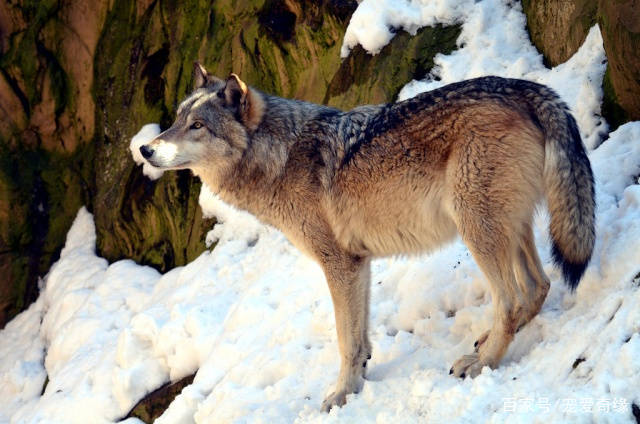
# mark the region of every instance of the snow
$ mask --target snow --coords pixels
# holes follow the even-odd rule
[[[160,126],[155,123],[144,125],[136,135],[131,140],[129,147],[134,161],[139,165],[143,165],[143,174],[150,178],[151,180],[155,180],[161,177],[164,171],[150,165],[143,157],[140,151],[141,146],[148,143],[161,133]]]
[[[599,31],[594,27],[579,52],[567,62],[549,71],[527,39],[519,5],[495,0],[471,1],[454,0],[381,2],[364,0],[354,15],[344,40],[347,48],[360,43],[374,53],[393,37],[388,27],[402,27],[412,31],[425,24],[458,22],[464,26],[455,52],[435,58],[437,67],[425,81],[410,82],[400,94],[401,99],[458,79],[490,74],[529,78],[553,86],[573,109],[588,146],[596,179],[597,237],[593,260],[575,294],[562,285],[560,272],[551,265],[545,213],[535,220],[536,243],[552,287],[540,314],[517,335],[500,367],[461,381],[447,374],[453,361],[471,349],[474,340],[491,325],[492,311],[486,281],[462,243],[458,241],[428,256],[379,259],[372,264],[371,319],[370,329],[373,352],[362,393],[349,396],[347,405],[323,415],[318,408],[336,379],[339,365],[332,305],[321,269],[287,242],[280,232],[223,203],[204,186],[199,199],[205,214],[219,219],[206,241],[218,244],[189,264],[162,274],[126,259],[112,264],[95,254],[95,230],[92,215],[83,208],[78,213],[60,257],[45,277],[39,300],[0,331],[0,422],[112,422],[121,419],[139,399],[165,382],[197,372],[193,383],[184,389],[157,423],[261,422],[589,422],[632,422],[630,403],[640,404],[640,289],[640,121],[623,125],[601,143],[608,126],[599,116],[604,55]],[[160,133],[158,126],[145,126],[131,142],[132,155],[140,161],[138,146]],[[357,32],[368,21],[369,31]]]
[[[414,35],[419,28],[426,26],[432,26],[439,23],[449,25],[460,22],[466,16],[465,9],[469,9],[473,4],[473,0],[362,0],[353,14],[346,32],[341,50],[341,56],[346,57],[354,46],[361,44],[369,53],[376,54],[393,38],[396,29],[401,28]]]
[[[7,422],[14,411],[26,403],[40,396],[46,377],[46,372],[43,366],[45,343],[39,335],[40,331],[40,320],[42,312],[43,297],[40,297],[36,302],[6,325],[4,329],[0,330],[0,399],[3,399],[3,405],[0,409],[0,422]]]

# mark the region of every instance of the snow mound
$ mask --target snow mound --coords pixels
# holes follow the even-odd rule
[[[438,23],[449,25],[460,22],[466,14],[465,10],[473,4],[473,0],[362,0],[353,14],[344,37],[341,53],[342,58],[347,56],[352,48],[360,43],[370,54],[377,54],[394,36],[397,29],[401,28],[414,35],[419,28],[426,26],[432,26]]]
[[[239,210],[221,200],[218,195],[212,192],[206,184],[203,184],[200,192],[199,201],[203,211],[203,215],[208,218],[215,217],[217,222],[213,229],[206,235],[206,242],[207,246],[211,246],[214,242],[221,241],[227,242],[236,239],[254,241],[258,238],[261,233],[269,230],[252,215],[244,211]]]

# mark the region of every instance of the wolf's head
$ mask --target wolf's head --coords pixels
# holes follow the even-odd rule
[[[233,73],[226,81],[209,74],[203,66],[196,62],[194,66],[194,91],[179,106],[176,119],[172,126],[149,143],[140,147],[141,154],[151,165],[164,169],[191,169],[197,174],[207,173],[215,179],[238,162],[248,145],[250,133],[256,129],[262,118],[264,106],[261,94],[250,88]]]

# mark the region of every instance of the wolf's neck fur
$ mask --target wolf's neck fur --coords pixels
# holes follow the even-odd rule
[[[310,126],[317,125],[321,126],[324,120],[323,113],[334,117],[343,113],[339,110],[320,105],[276,97],[251,89],[251,104],[248,116],[253,128],[249,126],[248,120],[243,121],[247,127],[248,146],[239,162],[221,174],[215,175],[207,171],[200,175],[204,182],[220,195],[223,200],[235,206],[250,212],[268,223],[277,224],[278,219],[265,206],[279,199],[278,189],[285,180],[298,178],[297,171],[292,172],[285,169],[293,151],[297,151],[296,144],[310,142],[307,135]],[[328,145],[332,143],[331,135],[316,133],[317,139]],[[313,171],[308,168],[307,173]]]
[[[305,135],[313,124],[321,126],[323,119],[322,115],[328,113],[332,115],[342,114],[340,110],[297,100],[286,99],[254,91],[254,97],[261,100],[262,113],[260,121],[253,132],[249,133],[248,147],[244,155],[241,168],[252,174],[255,174],[254,168],[263,171],[265,183],[271,183],[283,174],[286,165],[293,147],[298,143],[305,142]],[[334,141],[325,137],[317,137],[328,144]]]
[[[335,173],[353,149],[367,137],[366,128],[384,106],[364,106],[345,112],[326,106],[273,96],[251,89],[251,101],[260,103],[248,114],[254,128],[248,127],[246,118],[247,134],[247,147],[240,160],[228,169],[216,175],[209,171],[200,177],[227,202],[252,213],[262,220],[277,226],[279,218],[272,216],[275,202],[288,203],[280,187],[304,184],[304,180],[317,179],[318,183],[307,184],[307,187],[327,188]],[[295,191],[287,190],[288,195],[296,195]]]

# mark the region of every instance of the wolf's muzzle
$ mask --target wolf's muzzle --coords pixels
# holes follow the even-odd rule
[[[148,159],[153,155],[154,151],[154,150],[147,145],[144,145],[140,147],[140,151],[142,155],[145,159]]]

